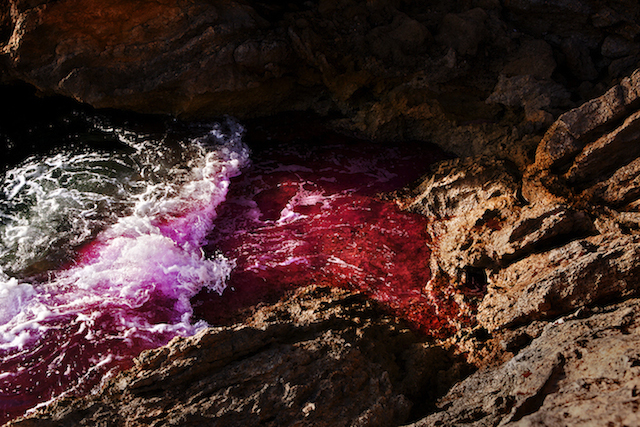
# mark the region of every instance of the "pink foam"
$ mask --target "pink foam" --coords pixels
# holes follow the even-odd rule
[[[234,263],[220,255],[206,257],[200,249],[216,215],[216,209],[225,199],[231,177],[236,176],[247,159],[248,151],[237,141],[231,140],[229,149],[220,147],[195,159],[191,179],[175,191],[175,197],[158,198],[152,193],[142,195],[133,215],[123,218],[100,234],[97,239],[80,249],[76,263],[57,273],[51,282],[33,285],[19,284],[14,279],[2,280],[0,290],[9,295],[5,300],[12,310],[0,328],[0,422],[13,418],[38,403],[66,394],[85,394],[118,369],[130,366],[133,358],[143,350],[163,345],[177,335],[190,335],[204,325],[193,323],[191,300],[203,287],[220,294]]]

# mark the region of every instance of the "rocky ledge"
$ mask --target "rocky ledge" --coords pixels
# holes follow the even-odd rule
[[[109,380],[98,394],[78,399],[65,398],[9,424],[14,426],[125,425],[326,425],[383,426],[413,422],[413,426],[456,425],[634,425],[640,422],[638,369],[640,357],[640,281],[640,224],[638,180],[640,155],[637,123],[640,76],[639,70],[602,95],[560,116],[544,135],[532,164],[522,171],[508,161],[487,157],[456,159],[437,163],[421,182],[392,196],[401,206],[432,218],[429,231],[438,243],[431,258],[432,279],[427,288],[442,283],[477,291],[463,294],[479,300],[475,325],[461,326],[457,335],[438,342],[418,336],[361,296],[338,290],[311,288],[300,289],[275,305],[258,308],[242,324],[206,330],[193,337],[174,339],[168,346],[141,354],[133,368]]]
[[[245,118],[292,110],[312,110],[324,116],[330,126],[375,139],[418,139],[432,141],[460,157],[435,164],[419,183],[390,195],[401,207],[431,218],[429,231],[437,245],[431,257],[432,280],[424,286],[465,288],[468,307],[477,307],[473,325],[461,325],[456,335],[438,342],[421,337],[359,295],[320,288],[300,289],[273,306],[259,307],[240,324],[208,330],[141,355],[133,368],[109,380],[98,394],[78,399],[65,398],[9,424],[16,425],[381,425],[610,425],[640,425],[638,368],[640,359],[640,73],[636,70],[639,54],[640,10],[636,1],[536,0],[438,2],[325,0],[293,3],[179,0],[144,2],[72,0],[42,1],[11,0],[0,6],[0,66],[4,81],[25,80],[45,93],[63,94],[97,106],[197,117],[231,113]]]
[[[529,0],[440,0],[425,2],[417,0],[293,0],[289,2],[250,0],[9,0],[0,3],[0,81],[26,80],[44,93],[65,95],[95,106],[192,117],[210,117],[229,114],[242,119],[270,115],[285,111],[313,111],[326,117],[332,126],[372,139],[416,139],[432,141],[461,156],[487,154],[515,161],[519,166],[530,162],[541,135],[559,114],[599,95],[636,69],[640,55],[640,7],[636,1],[562,0],[547,1]]]

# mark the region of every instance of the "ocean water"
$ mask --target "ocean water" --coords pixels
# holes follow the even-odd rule
[[[119,370],[127,368],[141,351],[163,345],[176,336],[189,336],[204,327],[231,323],[238,310],[262,302],[275,301],[292,288],[312,284],[343,287],[361,292],[427,335],[445,334],[458,311],[450,295],[423,290],[430,277],[429,264],[431,242],[426,231],[427,219],[400,211],[393,202],[380,198],[378,193],[397,189],[419,177],[440,154],[420,144],[375,144],[334,134],[299,131],[286,137],[255,133],[248,139],[243,125],[231,119],[208,123],[180,123],[169,119],[131,122],[110,114],[70,110],[38,125],[37,132],[0,132],[9,155],[2,168],[0,195],[0,423],[60,396],[88,394]],[[27,147],[27,154],[15,155],[15,143],[41,139],[37,145]]]

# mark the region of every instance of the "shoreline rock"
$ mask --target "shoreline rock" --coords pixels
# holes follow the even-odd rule
[[[135,366],[107,381],[99,393],[78,399],[64,398],[6,424],[10,426],[153,425],[229,425],[383,426],[395,424],[428,412],[432,402],[471,369],[466,363],[415,334],[360,295],[336,289],[308,287],[296,291],[280,303],[257,310],[244,324],[206,329],[190,338],[175,338],[167,346],[144,352],[135,361]]]
[[[311,111],[330,118],[331,126],[371,139],[384,140],[411,139],[428,140],[459,156],[485,155],[509,160],[522,167],[532,162],[541,134],[565,111],[600,94],[635,69],[640,58],[640,47],[634,40],[640,32],[640,8],[636,2],[624,1],[605,7],[595,0],[573,0],[542,6],[536,1],[499,2],[493,0],[418,2],[331,0],[279,3],[244,0],[168,0],[143,2],[78,0],[10,0],[0,7],[0,81],[27,81],[45,94],[62,94],[98,108],[113,108],[191,118],[208,118],[228,114],[244,119],[292,111]]]
[[[263,117],[287,111],[312,111],[325,117],[329,126],[375,140],[427,140],[460,157],[436,164],[420,183],[391,195],[400,206],[433,219],[428,232],[438,244],[431,257],[432,281],[461,291],[459,304],[477,308],[477,323],[442,342],[426,342],[358,296],[307,288],[275,305],[258,309],[240,326],[214,329],[141,355],[137,366],[109,381],[98,395],[58,401],[8,425],[91,425],[97,423],[184,424],[219,417],[219,425],[262,422],[268,425],[461,425],[638,424],[638,306],[640,263],[640,100],[640,44],[640,5],[629,0],[606,6],[596,0],[530,1],[413,2],[330,0],[283,5],[246,1],[167,0],[137,3],[115,0],[93,4],[92,0],[12,0],[0,6],[0,74],[2,82],[26,81],[46,94],[58,93],[96,106],[195,117],[235,114],[240,117]],[[225,356],[206,350],[214,343],[233,346]],[[327,406],[322,411],[314,397],[323,395]]]

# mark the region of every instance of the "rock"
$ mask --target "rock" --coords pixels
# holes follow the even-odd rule
[[[402,139],[429,140],[460,156],[497,155],[523,166],[531,161],[531,151],[553,120],[584,92],[575,77],[604,87],[633,68],[637,49],[635,29],[640,30],[637,2],[623,0],[605,8],[595,0],[565,0],[548,3],[525,0],[502,2],[486,0],[457,5],[441,0],[426,5],[410,1],[405,4],[384,0],[360,3],[349,0],[279,3],[250,0],[146,0],[135,4],[121,0],[102,1],[98,8],[93,0],[8,0],[0,10],[0,74],[2,81],[25,80],[45,94],[63,94],[100,108],[117,108],[207,120],[228,113],[241,119],[270,116],[286,111],[311,111],[336,118],[333,127],[375,140]],[[603,49],[614,58],[597,58]],[[491,95],[492,104],[483,103]]]
[[[431,269],[434,280],[441,280],[440,275],[445,274],[449,280],[460,285],[468,282],[469,269],[495,268],[498,261],[491,254],[492,248],[487,243],[496,232],[515,220],[521,205],[517,197],[518,185],[517,176],[506,162],[483,158],[468,158],[442,162],[434,166],[429,177],[412,190],[401,203],[402,207],[434,219],[430,226],[430,233],[437,244],[431,258]]]
[[[576,37],[569,37],[562,42],[561,47],[562,51],[566,58],[568,68],[575,77],[582,81],[590,81],[594,80],[599,76],[592,59],[590,51],[584,40]]]
[[[584,318],[585,314],[563,318],[547,324],[540,336],[510,361],[496,368],[483,369],[455,386],[439,403],[439,411],[411,425],[412,427],[442,425],[471,426],[484,426],[488,425],[515,426],[565,425],[576,426],[599,425],[634,425],[640,422],[637,410],[640,399],[638,392],[640,325],[637,314],[640,304],[639,300],[633,299],[621,304],[603,307],[597,313]]]
[[[553,56],[553,51],[550,45],[543,40],[526,40],[520,47],[514,56],[505,66],[501,71],[508,77],[529,75],[538,80],[546,80],[550,79],[556,67],[556,62]]]
[[[304,289],[275,305],[258,308],[239,325],[210,329],[139,356],[135,367],[109,380],[96,395],[62,400],[41,408],[12,425],[145,425],[217,423],[221,425],[395,425],[420,419],[414,425],[505,425],[604,424],[621,419],[637,425],[638,303],[640,232],[640,69],[621,79],[637,63],[640,4],[625,0],[606,5],[597,0],[486,0],[464,3],[330,0],[283,3],[242,0],[170,0],[131,2],[121,0],[12,0],[0,4],[0,69],[2,81],[23,80],[43,92],[62,94],[96,106],[204,118],[227,113],[246,118],[296,110],[313,111],[329,118],[332,127],[376,140],[415,139],[434,142],[462,158],[437,163],[421,181],[396,195],[399,206],[432,218],[428,231],[435,243],[430,263],[434,278],[425,289],[435,299],[434,289],[455,290],[455,303],[478,318],[444,341],[428,342],[360,296],[318,288]],[[456,352],[483,369],[455,386],[435,408],[434,401],[471,370],[452,355]]]
[[[587,198],[592,200],[596,203],[602,204],[613,207],[621,211],[638,211],[637,201],[640,200],[640,159],[636,158],[630,163],[618,169],[609,179],[600,182],[585,190],[583,194]]]
[[[636,71],[630,77],[626,78],[619,84],[610,89],[602,96],[589,101],[581,106],[562,115],[546,133],[537,150],[535,169],[556,169],[581,150],[585,143],[585,139],[597,132],[597,129],[608,123],[614,122],[625,115],[639,96],[640,71]]]
[[[527,206],[520,196],[519,178],[513,167],[506,163],[484,158],[470,158],[439,163],[432,168],[432,174],[410,192],[399,205],[435,220],[428,226],[432,238],[438,242],[431,259],[431,270],[435,277],[444,273],[453,283],[467,284],[469,271],[501,271],[512,263],[527,256],[533,252],[552,248],[560,242],[565,242],[596,232],[593,223],[585,213],[568,206],[542,202]]]
[[[475,55],[479,45],[485,37],[485,22],[487,19],[487,14],[483,9],[477,8],[460,14],[447,14],[443,19],[440,31],[436,38],[438,42],[450,48],[453,48],[458,53],[462,55]]]
[[[613,10],[608,7],[602,7],[600,11],[591,16],[591,20],[594,26],[598,28],[610,27],[619,23],[623,21],[624,19],[622,15]]]
[[[580,26],[582,34],[589,31],[589,23],[595,3],[587,0],[556,0],[549,2],[538,0],[511,0],[504,3],[504,7],[511,18],[523,32],[540,36],[547,34],[557,34],[564,37]]]
[[[569,103],[570,94],[560,85],[550,80],[538,80],[531,75],[521,75],[509,78],[501,75],[499,80],[492,94],[487,98],[486,102],[490,104],[497,103],[513,107],[520,107],[524,108],[525,114],[525,119],[530,121],[535,120],[535,115],[539,112],[547,110],[554,110]],[[550,113],[549,118],[542,123],[546,129],[553,121],[553,117]]]
[[[587,185],[595,179],[601,180],[640,155],[640,144],[636,144],[640,136],[640,111],[632,114],[617,128],[585,146],[580,154],[576,156],[570,168],[562,177],[571,185],[578,186]]]
[[[216,106],[223,99],[224,104],[238,104],[231,97],[247,96],[257,111],[269,111],[286,96],[292,83],[283,77],[289,67],[290,46],[283,38],[272,34],[265,37],[247,38],[246,32],[261,33],[267,22],[248,6],[237,2],[219,2],[214,5],[198,1],[147,1],[132,3],[118,0],[96,3],[74,0],[42,2],[37,8],[16,0],[12,1],[15,21],[12,36],[3,50],[13,74],[46,92],[56,92],[96,106],[122,108],[145,112],[194,113],[205,107],[214,115],[229,112]],[[269,87],[262,84],[267,81],[271,82]]]
[[[617,58],[626,56],[630,54],[634,49],[634,44],[621,37],[614,36],[610,36],[604,39],[601,49],[601,54],[606,57],[613,58]]]
[[[9,426],[100,425],[125,426],[170,425],[202,425],[235,426],[239,425],[374,426],[396,425],[409,417],[413,400],[419,403],[416,414],[433,404],[418,401],[423,398],[432,401],[467,370],[442,350],[427,343],[379,311],[360,296],[343,291],[320,288],[299,289],[290,299],[258,311],[242,325],[206,329],[189,338],[176,338],[164,347],[144,352],[136,359],[134,368],[111,378],[99,393],[80,399],[63,399],[13,422]]]
[[[531,255],[513,264],[490,277],[487,293],[479,308],[478,321],[490,331],[521,324],[535,320],[545,320],[597,303],[634,294],[639,290],[635,278],[640,272],[640,240],[634,236],[619,236],[606,234],[574,241],[566,245],[539,254]]]
[[[529,201],[541,197],[552,197],[565,196],[574,191],[586,190],[584,196],[602,194],[602,191],[632,193],[612,188],[616,181],[609,181],[615,175],[620,181],[627,165],[632,163],[640,154],[637,147],[637,113],[634,108],[638,96],[640,72],[636,71],[630,77],[623,80],[600,97],[592,100],[562,115],[547,131],[537,149],[535,163],[529,167],[525,175],[523,194]]]

